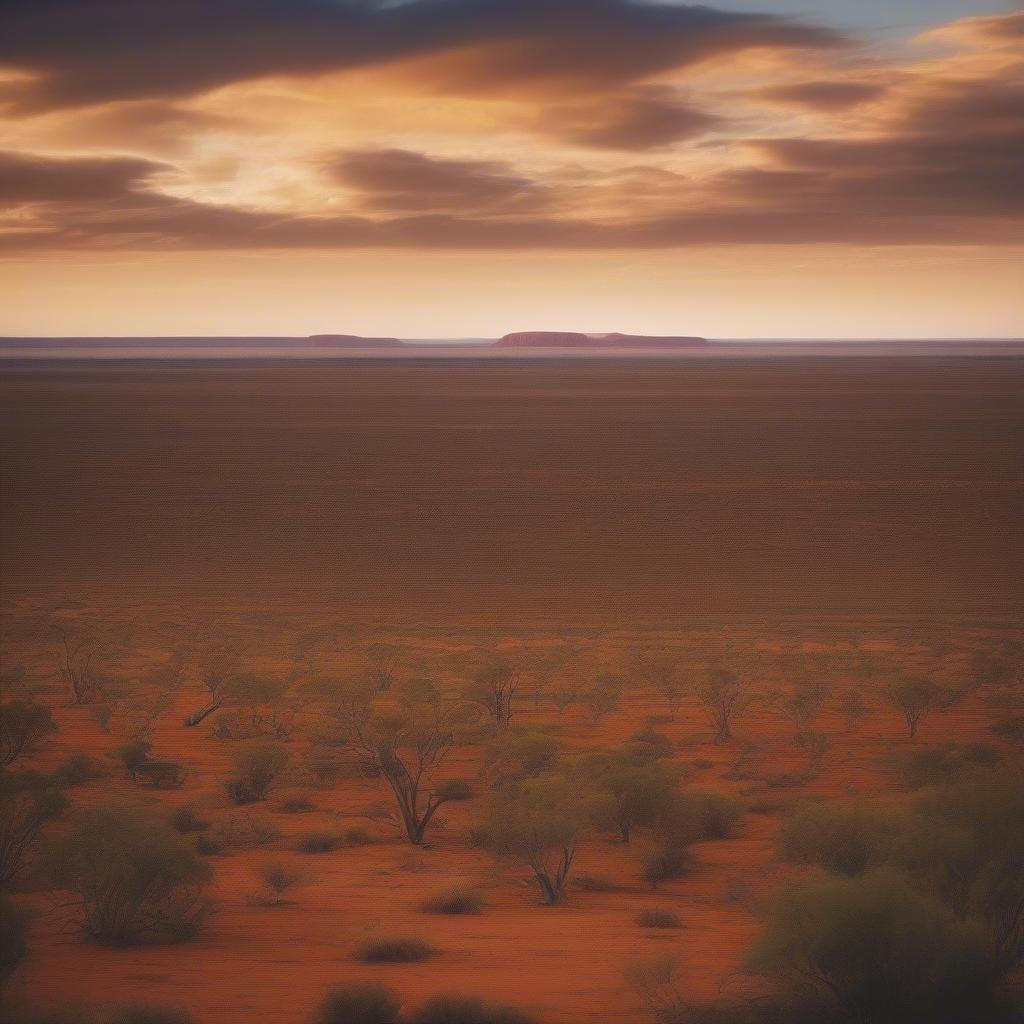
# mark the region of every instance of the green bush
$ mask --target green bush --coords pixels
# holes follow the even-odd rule
[[[0,704],[0,766],[6,767],[19,758],[34,751],[42,740],[58,730],[49,709],[32,701],[16,700]]]
[[[449,915],[470,915],[480,913],[483,906],[483,898],[477,890],[466,887],[455,887],[432,894],[420,905],[424,911],[429,913]]]
[[[833,1000],[837,1014],[874,1024],[960,1024],[992,1020],[999,970],[982,929],[960,921],[944,905],[917,892],[905,876],[886,867],[852,878],[826,874],[790,885],[776,896],[769,910],[765,930],[750,952],[750,967],[792,986],[795,991],[809,987],[814,995]]]
[[[69,891],[80,908],[80,926],[87,937],[104,944],[127,945],[157,941],[184,941],[196,933],[210,910],[202,891],[213,873],[183,837],[149,811],[129,805],[112,803],[83,810],[76,815],[69,830],[53,843],[48,855],[50,876],[57,887]]]
[[[502,1006],[489,1004],[478,998],[458,995],[441,995],[431,999],[417,1012],[411,1017],[411,1024],[534,1024],[534,1018],[520,1011]]]
[[[656,850],[642,861],[642,878],[655,889],[660,883],[677,879],[683,877],[692,871],[695,863],[692,852],[685,847],[667,846]]]
[[[435,951],[431,946],[422,940],[414,938],[389,937],[369,940],[357,947],[356,958],[365,963],[410,963],[422,961],[434,955]]]
[[[290,760],[289,752],[281,744],[255,743],[247,743],[236,752],[234,758],[236,775],[226,784],[229,797],[236,803],[245,804],[264,800],[275,782]]]
[[[705,840],[725,839],[731,836],[735,826],[743,816],[744,810],[742,802],[730,795],[712,791],[690,793],[686,798],[693,808],[699,825],[700,837]]]
[[[60,815],[67,805],[67,800],[51,778],[34,771],[0,772],[0,888],[7,888],[27,872],[39,845],[44,825]]]
[[[780,852],[787,861],[802,864],[813,864],[844,875],[855,875],[884,862],[889,855],[899,823],[893,814],[860,803],[830,802],[803,806],[782,825],[779,837]]]
[[[979,743],[966,744],[947,743],[910,751],[897,757],[894,762],[906,787],[912,789],[954,783],[969,776],[974,771],[992,769],[1002,760],[1001,752],[990,746]]]
[[[399,999],[391,989],[381,985],[369,983],[362,983],[333,987],[327,994],[310,1020],[310,1024],[396,1024],[401,1006]]]

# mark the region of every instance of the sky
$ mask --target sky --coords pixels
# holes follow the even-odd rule
[[[571,330],[729,337],[1024,337],[1024,9],[996,0],[728,0],[702,7],[658,0],[9,0],[0,7],[0,335],[299,335],[328,332],[411,337],[490,337],[516,330]]]

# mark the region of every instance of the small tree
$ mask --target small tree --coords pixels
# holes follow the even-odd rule
[[[398,823],[411,844],[420,845],[437,811],[446,803],[468,799],[471,794],[468,785],[458,780],[435,783],[432,774],[442,765],[456,745],[461,721],[459,708],[441,702],[412,705],[393,711],[381,711],[357,692],[347,697],[342,696],[337,711],[349,739],[363,758],[364,767],[372,774],[383,776],[392,792],[398,810]]]
[[[494,652],[480,658],[463,690],[463,698],[482,708],[498,730],[507,730],[514,713],[514,702],[522,680],[522,671],[520,666],[507,656]]]
[[[52,627],[57,639],[56,659],[59,672],[67,688],[72,704],[78,706],[91,704],[101,696],[107,684],[107,679],[97,666],[98,645],[95,637],[87,634],[75,635],[65,623],[54,623]]]
[[[784,699],[784,707],[792,719],[795,727],[795,735],[799,737],[813,731],[813,726],[818,714],[828,695],[828,688],[826,684],[816,679],[801,679],[796,682]]]
[[[51,780],[33,771],[0,774],[0,887],[8,888],[28,867],[37,848],[44,825],[61,814],[68,802]]]
[[[715,730],[714,743],[720,745],[728,742],[732,737],[732,723],[735,716],[745,710],[754,699],[750,684],[733,671],[723,666],[713,665],[708,668],[704,677],[695,684],[695,694],[708,713],[712,725]]]
[[[959,921],[939,903],[916,892],[904,876],[884,867],[854,878],[823,876],[800,882],[783,890],[772,903],[764,933],[751,950],[750,963],[755,969],[831,1000],[853,1020],[883,1024],[949,1024],[992,1019],[994,989],[1000,974],[981,931]]]
[[[840,697],[838,709],[843,718],[845,726],[847,732],[852,732],[868,713],[868,708],[859,690],[855,688],[847,688]]]
[[[287,750],[280,744],[261,743],[247,743],[235,752],[234,759],[236,775],[227,785],[229,795],[237,803],[242,804],[255,802],[264,800],[280,774],[289,763],[290,756]]]
[[[581,839],[606,812],[607,800],[599,800],[565,776],[549,776],[527,780],[514,789],[496,794],[480,833],[482,844],[495,855],[513,857],[525,863],[532,871],[540,889],[543,902],[549,906],[560,902]]]
[[[559,758],[559,742],[547,733],[525,730],[513,729],[497,737],[486,749],[484,755],[484,771],[498,784],[520,781],[553,770]]]
[[[591,721],[595,724],[599,723],[604,716],[617,710],[620,705],[624,682],[622,678],[616,674],[610,673],[604,673],[598,679],[594,686],[585,692],[582,699],[584,705],[590,713]]]
[[[44,738],[57,732],[57,726],[49,709],[32,701],[15,700],[0,705],[0,765],[6,767],[23,755],[33,752]]]
[[[197,726],[210,715],[219,710],[224,705],[224,694],[230,683],[242,675],[240,663],[240,647],[236,644],[226,643],[208,645],[199,656],[199,678],[210,694],[208,702],[188,716],[184,722],[187,727]]]
[[[377,642],[368,645],[364,651],[375,691],[379,693],[386,693],[391,690],[403,660],[404,652],[402,648],[388,643]]]
[[[920,724],[926,715],[950,707],[955,700],[955,696],[927,678],[916,676],[904,676],[889,684],[887,691],[887,698],[890,704],[900,712],[905,720],[911,740],[916,738]]]
[[[213,872],[197,854],[191,843],[150,812],[129,805],[112,803],[83,810],[75,818],[69,831],[54,842],[49,856],[50,874],[56,886],[69,892],[81,915],[79,923],[86,936],[102,944],[127,945],[150,941],[182,941],[195,935],[210,909],[202,893]]]
[[[629,668],[633,674],[667,701],[670,715],[674,719],[685,689],[682,673],[682,658],[677,652],[665,649],[654,649],[640,648],[632,652],[628,660]]]
[[[895,842],[893,858],[914,880],[937,894],[962,918],[979,922],[989,937],[999,963],[1008,970],[1024,961],[1024,785],[1017,772],[995,770],[988,773],[976,773],[956,783],[924,791],[914,804],[912,818]]]
[[[628,844],[637,828],[654,828],[669,819],[677,808],[678,796],[678,772],[656,760],[637,764],[629,749],[619,751],[587,755],[580,759],[577,768],[581,778],[587,779],[594,788],[607,796],[606,807],[609,822],[619,835],[623,843]]]

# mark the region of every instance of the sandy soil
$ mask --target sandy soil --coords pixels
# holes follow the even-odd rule
[[[52,705],[61,730],[32,760],[45,770],[82,751],[107,766],[123,723],[102,730],[88,710],[68,707],[55,674],[45,622],[53,616],[99,628],[118,645],[118,672],[134,698],[154,692],[147,676],[180,643],[191,653],[205,636],[244,638],[257,670],[287,676],[299,645],[342,673],[368,640],[393,641],[426,661],[457,645],[545,648],[567,638],[586,652],[588,665],[617,665],[633,643],[659,641],[706,657],[728,646],[836,654],[832,694],[856,684],[868,699],[869,715],[849,731],[830,698],[817,723],[832,744],[819,774],[800,780],[806,756],[792,743],[793,723],[777,706],[757,705],[737,721],[733,743],[716,748],[704,712],[690,699],[670,718],[664,699],[633,686],[619,709],[595,724],[581,709],[523,700],[516,724],[550,723],[568,751],[624,740],[651,721],[669,738],[689,784],[739,794],[748,808],[733,839],[698,844],[696,871],[653,892],[638,880],[638,851],[596,836],[584,845],[576,871],[611,877],[613,892],[572,891],[566,906],[543,909],[523,867],[495,861],[465,841],[480,800],[452,808],[429,849],[415,850],[375,823],[375,844],[308,856],[293,849],[299,834],[355,824],[386,794],[380,782],[355,779],[313,787],[296,776],[252,812],[281,833],[267,848],[214,855],[216,912],[201,939],[185,946],[121,950],[85,945],[44,893],[22,895],[36,907],[28,956],[10,982],[10,994],[40,1003],[133,1001],[188,1005],[198,1024],[300,1024],[330,983],[376,978],[394,986],[411,1007],[437,991],[471,992],[531,1009],[546,1023],[647,1020],[622,974],[628,962],[668,952],[680,958],[685,989],[700,1000],[730,991],[758,922],[757,903],[784,876],[773,845],[780,818],[796,798],[894,792],[890,755],[909,746],[901,720],[881,697],[884,677],[858,674],[853,655],[875,656],[887,671],[922,663],[953,681],[963,677],[968,652],[1019,636],[1022,384],[1021,364],[963,361],[682,367],[655,374],[639,364],[514,368],[361,365],[324,370],[186,366],[69,367],[7,373],[0,384],[4,475],[4,662],[26,670],[18,684]],[[123,794],[167,809],[193,803],[215,822],[243,814],[224,795],[232,744],[181,722],[204,698],[191,662],[173,704],[155,725],[154,752],[189,765],[182,789],[136,787],[115,770],[72,791],[77,804]],[[993,720],[1024,709],[1020,690],[983,688],[924,723],[918,743],[992,741]],[[422,935],[441,951],[425,964],[373,967],[355,962],[353,947],[372,934]],[[252,906],[258,866],[271,858],[301,864],[310,878],[283,906]],[[487,906],[477,917],[424,915],[419,901],[457,879],[481,885]],[[675,908],[685,925],[671,932],[640,928],[633,919],[645,907]],[[474,778],[481,766],[481,748],[462,747],[444,775]],[[291,815],[278,807],[290,795],[311,799],[317,810]],[[288,743],[298,763],[309,741],[305,726]],[[744,750],[754,767],[734,778]]]

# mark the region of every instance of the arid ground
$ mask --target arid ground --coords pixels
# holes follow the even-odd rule
[[[367,979],[390,984],[410,1007],[442,991],[479,995],[530,1011],[543,1024],[651,1020],[625,970],[635,961],[671,954],[687,998],[707,1002],[758,987],[742,970],[768,894],[799,869],[779,859],[779,825],[804,800],[857,798],[907,800],[901,756],[944,743],[983,744],[1004,764],[1021,761],[1019,742],[992,727],[1024,714],[1020,653],[1024,566],[1024,363],[1017,358],[894,359],[468,361],[9,363],[0,378],[4,700],[30,697],[49,708],[58,728],[17,764],[53,773],[84,753],[89,764],[67,793],[70,809],[46,828],[58,835],[77,810],[115,797],[144,802],[164,817],[187,805],[206,827],[184,833],[213,868],[212,914],[192,941],[117,948],[85,940],[66,901],[29,870],[13,897],[32,908],[26,955],[7,983],[8,998],[33,1005],[139,1003],[188,1007],[198,1024],[303,1024],[329,985]],[[435,773],[470,782],[470,799],[443,805],[423,847],[404,841],[378,809],[391,799],[384,779],[333,761],[330,717],[309,693],[316,680],[358,678],[388,662],[396,685],[429,676],[444,700],[463,692],[462,657],[495,651],[522,676],[509,728],[553,737],[566,764],[586,751],[656,734],[684,792],[717,791],[739,801],[726,837],[693,841],[688,870],[653,887],[642,875],[656,836],[642,832],[627,845],[598,827],[582,838],[562,903],[542,907],[528,866],[484,849],[473,835],[494,786],[487,723],[466,734]],[[269,699],[242,698],[190,728],[184,721],[208,701],[203,651],[230,643],[239,669],[278,684]],[[289,761],[264,799],[239,805],[225,791],[237,749],[255,739],[283,746]],[[750,685],[727,742],[715,743],[708,704],[692,683],[720,663]],[[94,644],[108,690],[74,706],[59,670],[61,632]],[[418,964],[362,964],[353,951],[371,936],[422,937],[437,952]],[[950,696],[922,716],[916,740],[890,694],[893,679],[927,677]],[[155,758],[181,765],[184,779],[166,787],[130,780],[115,752],[142,737]],[[426,914],[423,899],[458,884],[483,896],[479,914]],[[296,870],[297,883],[278,904],[264,897],[259,869],[273,860]],[[641,927],[636,916],[650,908],[675,911],[680,927]],[[337,839],[326,853],[302,852],[302,839],[319,831]],[[642,668],[654,654],[675,674],[665,686]],[[604,704],[593,696],[613,677],[615,697]]]

